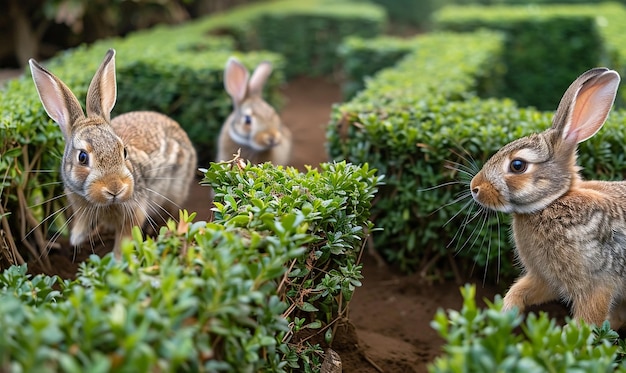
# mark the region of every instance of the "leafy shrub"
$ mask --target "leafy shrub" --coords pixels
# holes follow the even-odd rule
[[[342,87],[344,98],[349,99],[359,91],[363,89],[365,80],[384,68],[391,66],[403,57],[416,49],[417,42],[413,39],[404,39],[383,36],[375,38],[367,39],[359,37],[346,37],[338,49],[337,52],[341,60],[342,71],[344,75],[344,80],[342,83]]]
[[[378,36],[382,32],[386,19],[384,10],[376,5],[364,3],[354,3],[347,1],[313,0],[304,0],[298,1],[282,0],[253,5],[202,20],[191,26],[196,29],[202,29],[206,32],[231,35],[236,41],[239,48],[246,51],[262,49],[280,53],[288,62],[285,66],[285,71],[288,78],[300,75],[314,76],[332,73],[337,64],[336,49],[344,37],[351,35],[366,37]]]
[[[415,49],[392,68],[383,69],[366,82],[366,89],[360,92],[350,101],[334,108],[327,135],[331,157],[356,163],[367,162],[386,176],[386,181],[372,210],[373,219],[382,230],[374,235],[375,246],[388,260],[404,270],[428,273],[436,267],[442,276],[466,274],[474,267],[483,268],[486,276],[514,276],[507,216],[498,214],[485,221],[475,216],[476,208],[471,206],[466,184],[482,163],[506,143],[531,133],[541,131],[550,125],[551,113],[520,108],[511,100],[481,99],[475,96],[488,96],[499,89],[498,73],[503,71],[501,60],[501,39],[494,33],[479,34],[446,34],[421,36],[415,39]],[[580,145],[580,162],[585,178],[622,179],[624,172],[624,113],[617,111],[612,113],[605,127],[596,136]],[[581,72],[569,77],[570,82]],[[353,58],[358,61],[358,53]]]
[[[391,1],[387,0],[355,0],[353,1],[370,2],[376,4],[384,8],[390,21],[394,26],[398,24],[408,26],[413,26],[422,29],[428,28],[431,14],[434,10],[440,0],[395,0]]]
[[[528,7],[499,6],[475,7],[447,7],[438,11],[434,17],[437,28],[452,31],[469,31],[486,28],[502,31],[507,35],[504,57],[507,68],[503,90],[498,96],[512,98],[522,106],[531,105],[543,110],[553,110],[558,104],[560,96],[567,88],[571,82],[572,78],[603,61],[603,41],[598,30],[595,7],[559,6]]]
[[[47,120],[31,79],[10,80],[4,90],[0,90],[0,166],[0,223],[0,268],[6,268],[12,264],[23,264],[29,259],[42,258],[44,267],[50,266],[44,254],[48,248],[48,230],[51,225],[58,228],[63,224],[54,219],[48,220],[44,219],[61,208],[60,203],[55,197],[62,194],[62,189],[57,172],[60,166],[63,146],[62,134],[57,125]]]
[[[458,229],[446,223],[460,205],[439,209],[461,189],[451,186],[427,192],[418,190],[449,182],[453,175],[443,167],[447,159],[458,159],[451,151],[471,140],[487,156],[506,141],[497,135],[513,138],[523,127],[505,133],[504,128],[519,126],[521,122],[533,123],[537,117],[531,112],[520,112],[514,104],[508,101],[481,101],[474,97],[486,87],[481,81],[497,82],[502,41],[498,33],[483,32],[472,35],[440,34],[423,36],[416,39],[416,50],[400,61],[394,68],[381,71],[367,83],[367,88],[355,96],[350,102],[334,107],[327,135],[331,157],[357,163],[367,162],[386,175],[386,181],[372,210],[373,219],[382,230],[374,236],[375,246],[392,262],[405,270],[414,270],[437,257],[447,257],[447,245]],[[477,255],[477,251],[463,254],[471,257]],[[468,152],[475,155],[475,147],[469,147]],[[496,135],[492,129],[500,126]]]
[[[182,213],[178,225],[171,220],[156,239],[142,240],[138,228],[134,232],[134,240],[122,246],[123,261],[116,261],[110,253],[101,259],[95,255],[82,265],[75,281],[39,275],[29,279],[24,266],[10,268],[0,275],[0,352],[1,370],[78,372],[85,371],[286,371],[297,368],[315,371],[324,355],[320,344],[331,345],[337,321],[344,317],[348,303],[361,277],[360,252],[371,225],[368,219],[370,203],[380,179],[372,169],[342,163],[321,165],[321,171],[311,170],[304,174],[292,169],[275,168],[269,164],[238,167],[223,163],[211,165],[205,179],[216,191],[216,219],[213,223],[193,222],[193,217]],[[312,331],[321,337],[309,340],[301,335]]]
[[[326,344],[331,342],[338,323],[346,314],[348,304],[356,287],[360,286],[361,268],[359,261],[364,239],[373,227],[368,218],[372,199],[382,178],[375,176],[375,170],[370,170],[367,164],[357,168],[344,162],[335,164],[321,164],[322,173],[310,168],[304,175],[292,168],[275,168],[269,164],[258,166],[247,165],[240,171],[223,172],[232,164],[212,164],[203,181],[214,189],[215,222],[226,226],[265,232],[289,232],[306,240],[307,251],[291,262],[289,272],[283,281],[285,285],[284,299],[291,306],[283,314],[294,328],[284,338],[292,347],[287,358],[292,368],[303,367],[297,361],[297,351],[303,351],[309,342],[318,351],[320,342]],[[317,337],[308,342],[298,335],[298,331],[312,331]]]
[[[582,322],[578,325],[571,324],[564,327],[559,325],[545,313],[529,314],[525,320],[515,312],[501,312],[502,301],[498,299],[485,310],[479,309],[475,304],[476,287],[467,285],[461,290],[464,300],[461,311],[438,311],[432,325],[445,340],[443,356],[437,358],[429,367],[429,372],[494,372],[498,371],[515,372],[570,372],[574,371],[593,372],[625,371],[626,367],[622,362],[625,352],[623,342],[618,345],[619,335],[610,329],[607,321],[602,327],[592,327]]]

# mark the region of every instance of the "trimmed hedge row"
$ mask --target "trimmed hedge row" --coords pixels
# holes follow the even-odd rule
[[[407,54],[413,51],[417,48],[415,39],[401,39],[394,37],[383,36],[371,39],[366,39],[354,36],[346,38],[338,48],[337,53],[341,59],[341,63],[343,76],[342,89],[344,97],[347,100],[364,88],[365,81],[381,69],[391,66]]]
[[[414,270],[434,257],[445,255],[446,245],[454,235],[455,228],[444,223],[455,213],[454,207],[438,210],[445,201],[450,201],[459,188],[446,187],[427,193],[419,193],[420,189],[448,182],[451,176],[442,165],[452,156],[451,148],[462,145],[454,141],[474,141],[475,135],[466,129],[482,126],[480,109],[505,116],[509,113],[519,113],[512,102],[481,101],[475,96],[490,90],[487,81],[497,85],[503,43],[501,34],[486,31],[473,34],[429,34],[415,39],[416,50],[404,58],[394,68],[384,69],[367,82],[367,88],[359,93],[349,102],[334,107],[327,134],[330,155],[335,159],[345,159],[356,163],[367,162],[386,175],[386,185],[381,188],[378,199],[372,210],[373,218],[382,231],[374,236],[375,246],[389,260],[404,270]],[[495,147],[503,144],[500,139],[484,131],[485,136],[478,141],[488,141]],[[474,122],[469,126],[461,127],[466,119]],[[455,126],[458,132],[446,127]],[[487,144],[480,149],[489,149]]]
[[[482,31],[477,33],[424,35],[415,39],[415,50],[394,66],[377,73],[351,101],[334,107],[327,135],[330,154],[335,159],[344,159],[356,163],[367,162],[386,176],[386,184],[381,189],[372,211],[374,221],[382,230],[374,235],[375,246],[391,262],[404,270],[421,271],[429,276],[436,267],[440,275],[447,276],[453,273],[468,275],[471,267],[484,268],[489,277],[498,275],[498,270],[505,276],[515,275],[509,255],[512,246],[509,240],[507,217],[499,215],[486,221],[475,217],[476,209],[464,204],[470,201],[466,185],[475,169],[508,141],[545,129],[550,123],[552,113],[520,108],[509,99],[480,99],[497,89],[503,67],[500,57],[505,44],[501,34]],[[619,111],[612,113],[605,127],[596,136],[580,145],[580,160],[587,178],[622,179],[626,132],[626,115]],[[443,263],[448,258],[450,265]],[[466,198],[456,198],[464,194]]]
[[[504,55],[507,67],[504,89],[498,96],[513,98],[522,106],[531,105],[543,110],[553,110],[558,104],[560,95],[566,90],[573,77],[592,66],[607,65],[621,69],[625,66],[626,48],[624,42],[626,10],[622,5],[609,3],[596,5],[506,6],[472,6],[446,7],[435,13],[434,18],[437,29],[463,32],[486,28],[502,31],[508,36]]]
[[[343,163],[321,165],[321,171],[311,170],[306,173],[265,165],[239,167],[224,163],[211,165],[204,181],[216,190],[216,222],[192,222],[193,217],[182,213],[178,224],[172,221],[162,228],[157,239],[142,240],[138,229],[134,231],[135,239],[122,247],[123,261],[115,261],[111,253],[102,258],[94,255],[82,265],[75,281],[40,275],[28,279],[25,266],[14,266],[0,274],[0,369],[4,371],[71,372],[98,371],[268,371],[283,372],[297,369],[307,371],[318,369],[324,356],[324,347],[332,345],[335,327],[345,315],[347,305],[361,277],[358,260],[363,242],[372,226],[368,219],[370,203],[380,179],[373,170]]]
[[[386,22],[385,10],[373,4],[352,2],[347,0],[281,0],[255,4],[190,23],[182,28],[188,32],[207,34],[229,35],[234,38],[238,49],[246,51],[263,49],[280,53],[288,62],[285,66],[285,72],[288,78],[300,75],[328,75],[337,67],[338,61],[336,50],[344,37],[351,36],[373,37],[381,34]]]

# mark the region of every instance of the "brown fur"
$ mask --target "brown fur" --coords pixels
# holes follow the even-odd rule
[[[115,232],[114,252],[119,258],[122,239],[131,237],[132,226],[143,227],[146,222],[153,226],[156,220],[164,220],[169,216],[176,217],[175,210],[187,197],[189,185],[194,176],[196,161],[196,153],[186,133],[176,122],[162,114],[151,112],[133,112],[121,115],[111,120],[110,113],[116,100],[116,90],[114,50],[109,50],[91,82],[87,95],[87,117],[83,112],[77,99],[68,87],[50,72],[31,59],[30,64],[33,77],[39,96],[49,116],[58,123],[64,135],[66,143],[62,165],[62,176],[68,200],[73,210],[70,242],[74,245],[80,245],[103,230]]]
[[[291,158],[292,136],[288,128],[284,126],[279,115],[262,97],[262,89],[271,71],[271,65],[266,62],[259,64],[250,78],[248,71],[237,59],[230,58],[225,69],[224,80],[225,89],[233,101],[234,110],[223,125],[219,134],[217,161],[224,161],[232,159],[238,152],[240,157],[255,164],[267,162],[271,162],[276,165],[285,165],[289,163]]]
[[[617,73],[600,67],[582,74],[567,90],[559,105],[551,128],[542,133],[519,139],[505,146],[490,159],[472,180],[470,186],[474,199],[484,207],[513,214],[512,226],[517,255],[525,272],[509,290],[504,299],[504,310],[518,308],[521,312],[528,306],[558,299],[571,303],[574,318],[598,325],[609,319],[614,327],[619,327],[624,318],[620,309],[614,306],[621,304],[626,294],[626,182],[582,181],[576,161],[576,144],[594,135],[605,122],[615,97],[620,78]],[[514,168],[515,162],[522,161],[525,167]]]

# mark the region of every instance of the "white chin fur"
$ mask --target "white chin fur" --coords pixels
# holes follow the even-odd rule
[[[246,136],[243,136],[235,130],[234,126],[230,126],[229,134],[232,140],[238,144],[244,146],[253,146],[250,142],[250,138]]]
[[[243,136],[239,133],[231,126],[229,133],[232,140],[241,146],[245,146],[251,148],[256,151],[264,151],[269,149],[269,146],[264,146],[260,145],[252,140],[252,134],[247,137]]]

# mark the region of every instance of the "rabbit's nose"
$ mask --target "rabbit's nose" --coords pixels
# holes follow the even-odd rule
[[[269,147],[273,147],[279,145],[280,143],[280,137],[278,136],[271,136],[267,139],[267,143]]]
[[[481,189],[477,186],[471,189],[472,196],[475,198],[477,198],[479,194],[480,190]]]
[[[475,200],[479,197],[482,174],[480,173],[476,175],[472,179],[470,183],[470,189],[472,196]]]
[[[104,187],[103,190],[103,197],[106,199],[112,199],[110,200],[120,199],[124,194],[127,188],[127,185],[122,184],[120,185],[113,185],[108,187]]]

